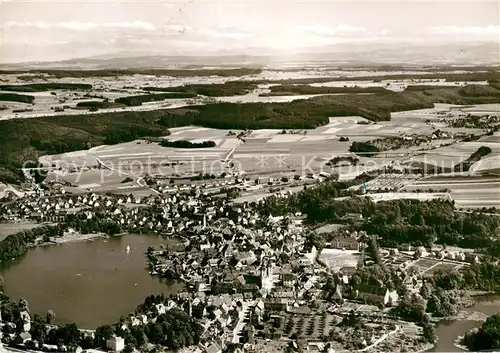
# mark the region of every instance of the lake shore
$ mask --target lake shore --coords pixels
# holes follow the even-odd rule
[[[75,242],[88,240],[92,240],[98,238],[105,238],[108,236],[103,233],[99,233],[83,234],[75,232],[76,233],[72,233],[66,234],[64,236],[56,238],[51,238],[52,243],[61,244]]]

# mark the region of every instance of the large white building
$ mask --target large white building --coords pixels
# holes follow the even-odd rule
[[[119,352],[123,350],[125,346],[125,342],[123,338],[118,336],[114,336],[107,340],[106,343],[106,347],[110,350],[114,351],[115,352]]]

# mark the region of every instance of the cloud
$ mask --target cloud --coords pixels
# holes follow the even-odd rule
[[[240,32],[236,31],[230,27],[226,26],[222,26],[215,29],[201,28],[195,32],[203,36],[211,37],[215,38],[236,39],[246,39],[254,37],[255,35],[251,33],[244,32]]]
[[[101,24],[90,22],[69,21],[53,23],[43,22],[28,22],[30,21],[22,22],[11,21],[4,24],[5,28],[20,28],[27,29],[31,28],[36,29],[62,29],[74,31],[84,31],[93,30],[101,28],[129,29],[136,30],[142,30],[151,31],[157,28],[149,22],[136,21],[128,22],[113,22]]]
[[[65,22],[55,23],[52,27],[62,28],[65,29],[78,31],[82,31],[91,30],[97,28],[97,24],[90,22],[85,22],[71,21],[69,22]]]
[[[51,25],[50,24],[43,22],[37,22],[35,23],[27,21],[25,22],[9,21],[4,24],[4,28],[28,28],[47,29],[51,27]]]
[[[105,27],[114,28],[132,29],[143,30],[152,31],[156,29],[156,27],[152,24],[148,22],[136,21],[132,21],[134,22],[122,22],[108,23],[104,24]]]
[[[437,35],[461,35],[484,36],[500,36],[500,25],[492,25],[488,26],[439,26],[427,27],[425,31],[427,33]]]
[[[324,37],[352,36],[356,35],[357,36],[368,33],[368,31],[365,27],[361,27],[351,26],[342,24],[335,26],[314,25],[304,26],[299,26],[295,28],[295,32],[301,33],[305,35],[314,35]]]

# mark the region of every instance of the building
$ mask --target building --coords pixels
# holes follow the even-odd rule
[[[358,213],[347,213],[343,218],[343,219],[348,220],[355,221],[359,221],[363,220],[363,218],[362,214]]]
[[[108,340],[106,342],[106,347],[110,350],[115,352],[119,352],[123,350],[125,347],[125,340],[121,337],[117,336],[113,336]]]
[[[271,183],[273,182],[273,179],[270,177],[258,177],[255,182],[257,183],[255,184],[261,185]]]
[[[359,251],[360,247],[360,243],[359,242],[356,238],[352,237],[347,237],[342,236],[335,238],[331,243],[332,247],[336,249],[340,249],[351,250]]]
[[[295,275],[292,273],[283,273],[285,274],[281,274],[281,279],[283,286],[287,287],[291,287],[294,285],[295,281]]]
[[[355,292],[356,294],[356,299],[360,300],[364,300],[371,303],[379,305],[390,306],[397,306],[399,302],[399,296],[395,290],[390,290],[387,288],[382,286],[370,285],[363,284],[358,286]]]

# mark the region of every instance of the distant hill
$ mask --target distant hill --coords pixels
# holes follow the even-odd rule
[[[203,66],[216,67],[237,67],[258,68],[273,64],[273,66],[291,62],[315,62],[328,63],[334,66],[393,65],[485,65],[500,65],[498,54],[498,44],[487,42],[483,43],[471,43],[436,45],[392,44],[346,44],[312,48],[306,52],[295,54],[286,54],[262,48],[249,48],[244,54],[233,54],[226,52],[215,53],[211,55],[191,56],[152,55],[140,52],[123,52],[115,54],[109,54],[86,58],[73,59],[55,62],[34,62],[0,65],[0,69],[56,68],[61,69],[106,69],[149,68],[198,68]]]

